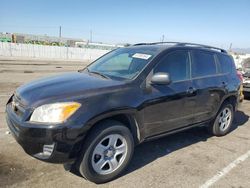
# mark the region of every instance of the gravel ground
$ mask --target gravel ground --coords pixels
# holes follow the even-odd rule
[[[212,137],[202,128],[194,129],[166,137],[150,142],[144,143],[136,147],[133,159],[127,171],[119,178],[111,182],[101,185],[96,185],[81,178],[65,170],[62,165],[49,164],[37,160],[27,155],[8,132],[4,114],[5,104],[11,94],[19,85],[37,78],[52,75],[59,74],[63,72],[75,71],[85,66],[88,62],[72,61],[74,62],[60,61],[13,59],[6,59],[0,58],[0,162],[0,187],[79,187],[183,187],[199,187],[239,157],[246,153],[250,150],[250,124],[249,120],[250,112],[250,101],[245,100],[236,115],[234,123],[234,129],[231,133],[224,137]],[[212,187],[250,187],[250,158],[246,158],[245,160],[238,164],[230,171],[213,184]]]

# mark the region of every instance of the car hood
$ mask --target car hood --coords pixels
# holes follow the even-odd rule
[[[91,75],[87,73],[81,72],[82,73],[76,72],[78,73],[69,73],[37,80],[21,86],[16,90],[15,95],[20,101],[22,104],[32,106],[38,103],[44,103],[44,102],[69,98],[82,97],[89,95],[93,95],[101,93],[106,91],[110,91],[110,87],[115,87],[122,88],[118,86],[122,86],[125,82],[108,79],[103,78],[96,75]]]

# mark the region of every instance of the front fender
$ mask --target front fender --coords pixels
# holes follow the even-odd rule
[[[123,109],[116,110],[112,110],[105,112],[101,113],[97,115],[92,118],[85,124],[86,128],[90,130],[92,128],[100,122],[109,119],[114,119],[118,121],[120,121],[128,126],[131,131],[133,135],[136,140],[135,141],[139,143],[143,141],[145,136],[143,124],[143,113],[133,108],[125,108]]]

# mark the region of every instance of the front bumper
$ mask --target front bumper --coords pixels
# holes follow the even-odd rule
[[[10,104],[7,104],[6,109],[6,119],[8,126],[17,142],[20,144],[26,153],[40,160],[48,162],[57,163],[70,163],[74,161],[78,154],[80,149],[85,135],[81,133],[80,126],[60,125],[53,126],[51,125],[37,124],[25,121],[16,115],[12,108]]]

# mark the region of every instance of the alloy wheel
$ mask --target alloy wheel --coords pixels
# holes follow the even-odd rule
[[[224,132],[229,126],[231,122],[232,114],[232,113],[231,109],[227,108],[225,108],[220,112],[219,117],[219,119],[218,124],[219,122],[219,127],[220,131]]]
[[[122,135],[118,134],[110,134],[102,139],[96,146],[93,152],[91,159],[91,163],[93,168],[96,173],[103,175],[109,174],[113,172],[120,167],[126,157],[128,148],[126,140]]]

